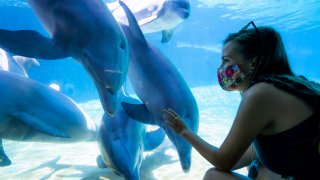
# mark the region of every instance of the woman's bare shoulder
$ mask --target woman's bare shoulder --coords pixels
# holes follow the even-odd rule
[[[246,104],[251,104],[252,111],[256,111],[260,114],[263,114],[272,125],[272,130],[268,129],[267,133],[272,134],[289,128],[299,123],[312,114],[312,110],[303,100],[296,96],[290,93],[276,87],[272,84],[262,82],[255,85],[248,89],[244,95],[244,99],[246,99]]]
[[[278,117],[281,113],[281,109],[286,105],[286,95],[287,93],[275,87],[273,84],[261,82],[256,84],[251,87],[244,93],[243,98],[243,105],[250,107],[252,111],[255,111],[261,113],[259,114],[264,114],[265,118],[269,119],[274,119]]]
[[[244,93],[244,97],[253,100],[257,100],[268,101],[281,96],[282,93],[281,90],[277,89],[273,84],[262,82],[256,84],[251,87]],[[271,97],[272,99],[270,99]]]

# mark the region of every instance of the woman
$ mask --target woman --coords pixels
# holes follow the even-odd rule
[[[242,99],[232,126],[225,140],[219,148],[209,144],[191,131],[187,127],[176,113],[170,109],[164,111],[164,117],[171,128],[191,143],[196,150],[215,167],[208,170],[203,179],[243,179],[248,178],[231,172],[232,169],[243,167],[250,161],[252,150],[249,145],[253,144],[257,153],[257,157],[264,167],[287,178],[302,179],[320,179],[319,135],[320,103],[320,86],[313,82],[308,81],[303,77],[294,75],[289,65],[285,49],[280,34],[270,27],[256,27],[252,21],[237,33],[230,34],[225,40],[222,55],[222,63],[218,71],[219,84],[226,91],[236,90],[241,93]],[[254,29],[247,29],[251,23]]]

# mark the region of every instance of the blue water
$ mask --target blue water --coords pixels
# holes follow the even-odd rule
[[[173,37],[168,44],[160,44],[161,33],[146,34],[147,39],[158,47],[178,68],[195,95],[198,103],[201,117],[199,134],[215,145],[219,145],[226,134],[235,114],[240,98],[237,94],[227,94],[217,89],[216,69],[220,64],[222,42],[228,33],[238,31],[252,19],[257,26],[271,26],[277,29],[282,35],[289,57],[291,65],[295,73],[303,75],[314,81],[320,82],[320,52],[319,48],[320,36],[320,0],[236,0],[232,1],[206,0],[191,0],[191,15],[186,21],[175,28]],[[102,174],[107,179],[113,179],[117,176],[96,169],[94,159],[98,153],[95,143],[89,143],[69,145],[39,145],[35,143],[21,143],[5,141],[8,153],[15,164],[5,168],[0,168],[0,179],[83,179],[95,179]],[[81,107],[99,124],[102,113],[95,87],[85,71],[75,60],[70,58],[53,61],[39,60],[41,66],[31,69],[29,77],[45,84],[56,83],[62,87],[61,91],[72,98],[77,102],[81,103]],[[0,28],[14,30],[27,29],[36,30],[43,34],[47,34],[25,1],[9,0],[0,0]],[[148,169],[146,164],[142,175],[151,179],[178,179],[182,178],[191,179],[201,176],[210,165],[205,162],[201,160],[193,166],[190,176],[186,176],[178,169],[170,176],[166,176],[161,168]],[[170,174],[170,169],[180,167],[173,155],[173,163],[170,159],[162,164]],[[76,151],[85,146],[86,147],[79,156]],[[165,166],[166,162],[175,166]],[[70,148],[70,151],[61,150]],[[91,154],[94,158],[90,159]]]
[[[230,1],[206,0],[193,0],[191,3],[191,15],[186,21],[175,28],[172,40],[167,44],[160,44],[161,37],[160,33],[148,34],[147,39],[153,43],[175,64],[191,87],[216,84],[216,69],[220,63],[221,50],[222,46],[221,43],[228,33],[237,31],[250,21],[253,20],[257,26],[271,26],[280,31],[285,43],[293,70],[298,74],[302,74],[313,80],[320,81],[319,64],[320,52],[318,46],[320,38],[320,2],[316,0],[308,0],[304,1],[294,0],[289,1],[267,0],[261,0],[257,2],[253,0]],[[41,66],[31,70],[30,75],[32,78],[45,83],[50,83],[54,82],[61,85],[63,92],[75,99],[81,101],[97,97],[96,91],[91,80],[81,66],[75,61],[71,59],[65,59],[57,61],[48,61],[40,60]],[[46,33],[34,14],[24,1],[8,0],[2,0],[0,3],[0,27],[4,29],[18,30],[19,29],[27,29],[36,30],[46,35]]]

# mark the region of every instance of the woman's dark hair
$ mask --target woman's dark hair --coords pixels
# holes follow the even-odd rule
[[[270,74],[289,75],[294,75],[290,67],[288,59],[282,39],[279,33],[270,27],[262,27],[256,28],[252,29],[248,29],[242,30],[237,33],[232,33],[224,40],[224,44],[230,41],[233,41],[239,44],[238,49],[239,52],[244,55],[245,58],[253,58],[257,56],[254,69],[250,77],[250,80],[255,80],[262,75]]]

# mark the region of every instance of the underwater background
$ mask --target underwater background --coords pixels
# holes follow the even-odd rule
[[[200,111],[199,135],[214,145],[219,146],[228,132],[240,101],[240,95],[235,92],[230,93],[222,91],[217,82],[216,71],[221,61],[222,42],[229,33],[238,31],[252,19],[257,26],[271,26],[278,30],[283,38],[292,69],[298,75],[303,75],[313,81],[320,82],[320,52],[319,48],[320,36],[320,1],[315,0],[191,0],[191,16],[174,28],[173,38],[166,44],[160,43],[161,33],[146,34],[146,39],[160,49],[162,53],[172,61],[185,79],[196,99]],[[19,142],[4,140],[4,146],[5,150],[12,161],[12,165],[5,167],[0,167],[0,179],[122,179],[109,170],[98,168],[95,160],[99,152],[96,142],[64,144],[36,143]],[[81,65],[72,58],[51,61],[38,59],[40,66],[31,69],[28,77],[46,84],[57,83],[61,88],[61,92],[75,100],[86,113],[99,125],[103,112],[95,86]],[[186,175],[181,169],[177,154],[167,138],[158,148],[145,154],[145,159],[142,164],[140,175],[141,179],[201,179],[206,171],[212,166],[207,162],[194,150],[192,154],[192,163],[190,172]],[[25,1],[9,0],[0,0],[0,29],[17,30],[28,29],[37,31],[43,34],[48,35],[40,23],[32,10]],[[239,173],[246,174],[246,169],[241,169]],[[133,93],[128,84],[129,93]]]

